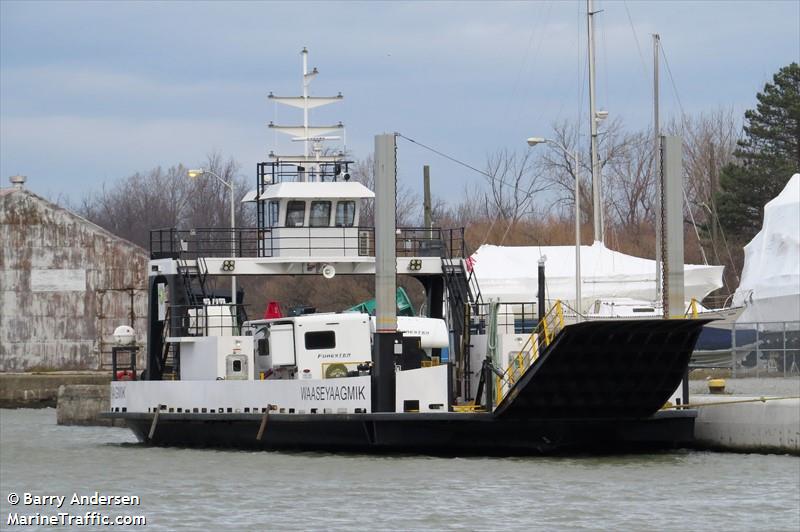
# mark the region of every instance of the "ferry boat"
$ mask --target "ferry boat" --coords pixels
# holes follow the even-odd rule
[[[269,98],[303,110],[303,126],[269,126],[304,144],[303,155],[275,156],[257,165],[256,188],[243,199],[256,205],[256,227],[231,229],[158,229],[151,231],[147,365],[143,373],[122,363],[122,353],[136,349],[122,344],[115,349],[109,417],[123,419],[141,441],[151,445],[453,454],[531,454],[570,451],[617,451],[681,446],[692,442],[696,411],[679,405],[687,403],[686,371],[693,348],[706,319],[564,320],[570,309],[558,300],[546,306],[543,263],[539,265],[540,289],[527,303],[485,301],[467,255],[463,228],[394,227],[394,185],[392,135],[376,137],[376,193],[350,177],[351,162],[342,153],[322,148],[344,125],[310,126],[308,110],[342,100],[342,96],[310,97],[307,90],[318,70],[309,71],[303,49],[303,96]],[[284,276],[322,276],[335,284],[339,276],[376,275],[376,317],[362,312],[316,313],[248,320],[240,290],[224,297],[207,289],[210,276],[259,276],[267,282],[280,282]],[[415,277],[426,290],[425,316],[396,317],[394,303],[396,274]],[[376,227],[361,225],[363,202],[375,201]]]

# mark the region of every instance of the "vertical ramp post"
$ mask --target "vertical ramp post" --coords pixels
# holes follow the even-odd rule
[[[684,262],[683,219],[683,183],[682,160],[682,138],[675,136],[662,136],[661,149],[662,189],[662,208],[664,212],[664,231],[662,239],[662,256],[664,261],[663,272],[663,281],[665,285],[663,291],[663,309],[665,318],[684,318]]]
[[[375,137],[375,245],[376,250],[375,265],[376,332],[373,346],[372,391],[372,412],[395,412],[395,354],[402,355],[402,335],[397,333],[396,298],[396,159],[396,136],[392,134],[382,134]]]
[[[662,293],[664,318],[684,318],[684,261],[683,218],[683,180],[682,157],[682,139],[677,136],[661,136],[662,214],[664,218],[664,229],[662,233],[662,260],[664,261],[662,277],[664,284]],[[682,382],[682,399],[684,404],[689,403],[688,367]]]

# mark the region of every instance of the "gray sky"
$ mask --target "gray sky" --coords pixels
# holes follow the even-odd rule
[[[488,154],[502,148],[523,150],[526,136],[550,134],[552,122],[587,115],[585,1],[489,2],[243,2],[21,2],[2,0],[0,4],[0,171],[4,187],[10,174],[27,174],[32,191],[52,196],[65,194],[75,199],[107,182],[160,165],[197,164],[212,150],[240,161],[243,174],[254,181],[255,164],[274,148],[274,136],[265,123],[301,123],[302,114],[289,108],[276,110],[266,99],[269,90],[281,95],[300,94],[300,49],[309,47],[311,64],[322,72],[312,86],[312,95],[345,94],[345,101],[312,113],[314,123],[345,122],[348,146],[358,159],[370,154],[375,133],[395,130],[482,168]],[[659,32],[679,96],[662,65],[662,119],[678,115],[678,98],[687,114],[733,105],[738,115],[755,105],[755,95],[777,70],[800,57],[800,1],[669,1],[653,2],[597,0],[597,104],[633,128],[647,128],[651,121],[651,33]],[[400,139],[399,168],[402,181],[419,190],[422,164],[431,164],[436,195],[455,199],[466,184],[482,182],[481,177]],[[278,151],[297,151],[300,146],[279,138]]]

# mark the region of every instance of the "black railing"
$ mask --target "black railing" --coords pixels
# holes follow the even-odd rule
[[[236,316],[243,312],[244,305],[234,305],[227,303],[208,303],[197,305],[173,305],[169,306],[168,323],[168,336],[173,337],[198,336],[225,336],[240,335],[240,330]]]
[[[111,353],[112,375],[112,380],[137,380],[137,367],[136,362],[139,346],[114,346]],[[119,355],[123,355],[121,360]]]
[[[447,229],[437,228],[422,228],[412,227],[410,228],[398,228],[396,232],[396,244],[395,248],[397,256],[432,257],[455,258],[463,258],[465,253],[464,236],[464,228]]]
[[[500,302],[497,314],[497,332],[501,334],[522,334],[534,332],[539,322],[537,303],[533,302]],[[485,334],[488,323],[491,303],[478,303],[472,321],[472,333]],[[547,308],[551,307],[556,301],[547,300],[546,304]]]
[[[275,227],[270,229],[238,228],[234,230],[216,228],[183,230],[173,229],[158,229],[150,231],[150,250],[152,259],[169,258],[191,259],[201,257],[268,257],[280,255],[288,257],[297,256],[375,256],[375,232],[373,227],[307,227],[297,228]],[[398,228],[395,237],[395,249],[398,257],[426,257],[462,258],[465,252],[464,229],[418,228]]]
[[[349,180],[349,167],[352,162],[346,160],[321,162],[310,161],[306,164],[299,162],[274,161],[257,163],[257,183],[260,187],[283,182],[324,181],[322,182],[341,180],[347,175]]]
[[[151,258],[181,258],[188,259],[200,257],[258,257],[259,230],[252,228],[238,228],[234,230],[221,228],[210,228],[183,230],[170,228],[150,230],[150,244]],[[232,248],[235,242],[235,254]]]

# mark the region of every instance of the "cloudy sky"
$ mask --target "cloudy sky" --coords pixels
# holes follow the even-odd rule
[[[345,122],[348,147],[358,159],[370,154],[375,133],[397,131],[481,168],[489,154],[503,148],[523,150],[526,136],[550,134],[553,122],[586,116],[586,6],[584,1],[488,2],[21,2],[2,0],[0,4],[0,171],[4,187],[10,174],[26,174],[33,191],[53,197],[64,195],[75,199],[116,179],[160,165],[197,164],[212,150],[240,161],[243,175],[253,179],[255,164],[275,147],[275,135],[265,127],[270,120],[285,124],[301,123],[301,114],[288,108],[276,110],[266,94],[300,94],[300,49],[308,46],[311,65],[320,68],[311,95],[345,94],[345,101],[313,113],[315,123]],[[659,32],[675,85],[662,66],[662,112],[665,119],[683,110],[694,113],[732,106],[738,115],[755,104],[755,94],[778,68],[800,58],[800,1],[625,1],[597,0],[597,104],[633,128],[647,128],[651,120],[651,33]],[[481,177],[401,139],[399,146],[400,178],[419,190],[422,164],[431,164],[435,194],[451,198],[467,184],[481,183]],[[278,151],[296,151],[300,146],[278,138]]]

